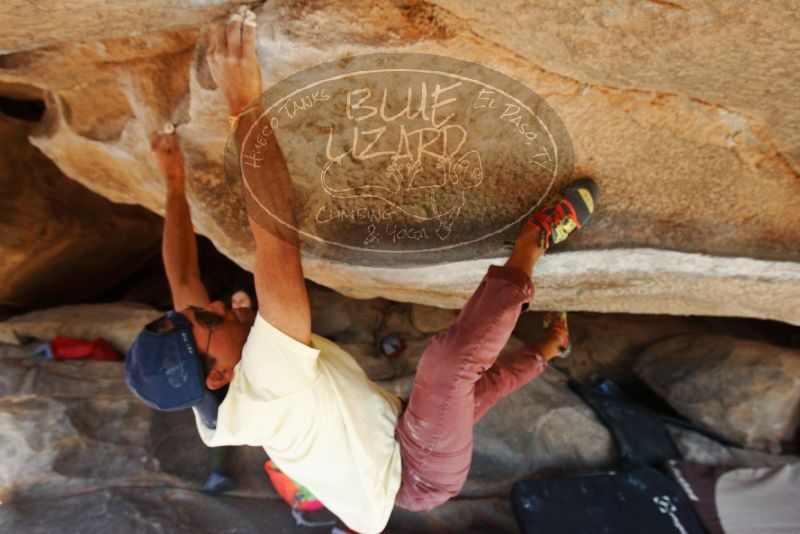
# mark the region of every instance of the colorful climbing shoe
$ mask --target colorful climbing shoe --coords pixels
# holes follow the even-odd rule
[[[554,332],[558,334],[560,338],[560,352],[556,357],[566,358],[571,351],[571,344],[569,340],[569,336],[566,312],[546,312],[543,319],[543,328],[548,332]]]
[[[573,182],[563,190],[550,199],[546,205],[535,212],[527,223],[540,231],[540,247],[546,249],[567,239],[570,234],[580,228],[589,220],[598,206],[599,198],[599,187],[593,179],[585,177]]]

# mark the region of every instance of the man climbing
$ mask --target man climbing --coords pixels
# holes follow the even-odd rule
[[[183,157],[172,125],[167,125],[168,131],[163,133],[154,133],[151,138],[151,146],[159,168],[165,180],[167,189],[162,245],[162,256],[175,310],[184,309],[187,305],[205,306],[209,304],[210,300],[201,280],[197,254],[197,245],[192,225],[190,211],[185,192],[185,173]],[[211,448],[211,471],[203,486],[203,491],[214,495],[235,489],[235,482],[228,472],[228,465],[232,451],[231,447]],[[252,310],[242,314],[243,321],[251,321]],[[221,399],[225,395],[223,390],[212,393]]]
[[[249,219],[255,240],[255,286],[261,307],[256,315],[243,315],[209,299],[198,278],[191,246],[183,239],[182,275],[176,278],[175,310],[140,333],[126,360],[126,378],[132,390],[150,405],[163,410],[193,407],[202,441],[211,446],[243,444],[263,447],[280,470],[310,490],[331,511],[355,531],[369,533],[383,530],[395,505],[412,510],[426,510],[442,504],[461,491],[471,463],[473,426],[497,401],[543,372],[549,360],[563,353],[569,341],[563,315],[551,314],[544,341],[500,355],[520,314],[535,293],[531,276],[536,261],[554,244],[564,240],[589,219],[597,206],[597,184],[587,178],[576,181],[531,217],[518,236],[511,255],[503,266],[491,266],[451,327],[437,335],[422,356],[407,404],[370,381],[352,357],[335,344],[312,333],[308,298],[296,238],[284,229]],[[261,95],[261,80],[255,45],[255,15],[241,10],[212,30],[208,59],[211,74],[228,101],[232,118],[246,129],[259,115],[257,106],[246,107]],[[274,209],[293,212],[290,176],[276,139],[268,131],[264,157],[263,187],[270,191]],[[227,385],[225,399],[217,403],[211,393]]]

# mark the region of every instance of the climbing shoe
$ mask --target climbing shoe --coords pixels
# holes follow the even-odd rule
[[[224,473],[217,471],[212,471],[206,480],[202,488],[203,492],[208,494],[215,495],[231,491],[237,488],[233,478]]]
[[[544,316],[542,325],[545,331],[549,333],[554,332],[558,334],[560,339],[560,352],[556,357],[566,358],[569,354],[571,350],[571,345],[569,339],[567,320],[567,312],[546,312]]]
[[[599,187],[593,179],[585,177],[573,182],[549,200],[546,205],[535,212],[527,223],[540,231],[540,247],[546,249],[567,239],[570,234],[581,227],[590,219],[598,205],[599,197]]]

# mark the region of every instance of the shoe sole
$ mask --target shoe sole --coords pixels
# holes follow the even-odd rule
[[[562,192],[561,196],[570,202],[575,210],[580,226],[585,225],[595,212],[599,203],[599,186],[592,178],[584,177],[573,182]]]

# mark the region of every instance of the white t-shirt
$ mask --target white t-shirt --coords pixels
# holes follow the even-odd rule
[[[216,430],[207,428],[195,413],[199,434],[207,446],[241,445],[262,446],[278,467],[291,478],[306,487],[330,510],[352,529],[366,534],[380,532],[387,524],[401,480],[401,458],[395,430],[401,407],[400,400],[371,381],[351,356],[331,341],[313,334],[311,348],[282,333],[257,314],[225,398],[219,409]]]

